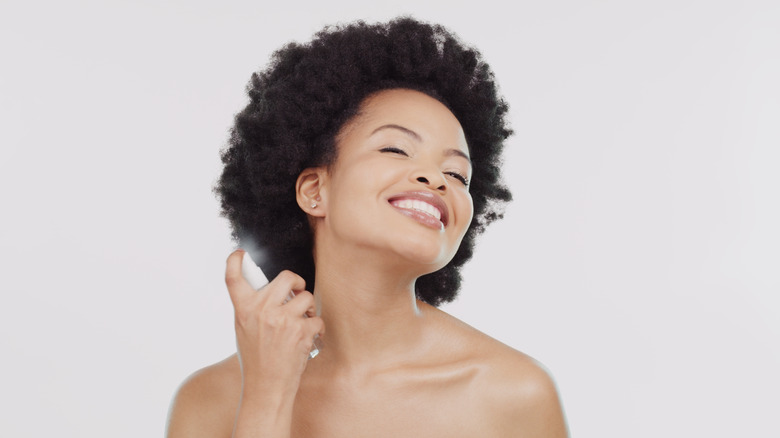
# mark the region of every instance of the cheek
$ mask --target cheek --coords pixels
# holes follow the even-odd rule
[[[376,175],[372,175],[369,166],[362,166],[359,165],[350,167],[350,171],[341,173],[335,178],[331,179],[331,186],[329,192],[329,209],[332,214],[337,214],[341,219],[346,218],[351,221],[358,220],[360,217],[371,214],[372,205],[371,201],[377,198],[376,187]]]
[[[463,234],[465,231],[469,226],[472,220],[474,212],[472,196],[466,191],[463,196],[458,205],[460,216],[464,218],[463,221],[464,229]]]

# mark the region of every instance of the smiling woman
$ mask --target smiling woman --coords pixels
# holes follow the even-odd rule
[[[170,412],[168,437],[304,437],[399,436],[562,437],[568,435],[553,380],[534,360],[486,336],[434,307],[455,297],[460,285],[459,269],[471,256],[475,237],[501,214],[501,204],[511,197],[500,181],[498,163],[505,138],[510,134],[503,119],[507,106],[497,95],[492,74],[477,52],[463,45],[445,29],[405,18],[378,25],[355,24],[323,30],[310,44],[291,44],[276,53],[269,69],[253,76],[249,89],[250,104],[237,116],[229,146],[223,153],[224,171],[216,190],[239,245],[248,250],[273,281],[256,291],[241,276],[242,249],[232,253],[227,260],[226,284],[235,309],[237,354],[195,373],[179,389]],[[320,336],[322,350],[314,360],[307,360],[313,337]]]
[[[338,158],[332,166],[319,169],[317,180],[307,179],[306,193],[310,196],[322,196],[323,208],[312,211],[310,215],[323,218],[337,239],[333,247],[343,249],[343,254],[336,254],[340,260],[353,260],[357,265],[364,264],[365,258],[389,249],[402,256],[398,261],[409,260],[412,264],[404,269],[418,277],[438,270],[448,263],[457,249],[472,220],[472,201],[465,181],[471,173],[467,144],[460,123],[442,103],[420,92],[403,89],[392,89],[379,92],[366,99],[360,111],[338,137]],[[353,200],[330,204],[331,199]],[[412,220],[401,220],[393,210]],[[322,259],[330,259],[333,253],[322,254]],[[315,265],[319,255],[315,252]],[[384,258],[387,263],[394,259]]]

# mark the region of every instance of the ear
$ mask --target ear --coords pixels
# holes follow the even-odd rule
[[[325,217],[325,208],[327,196],[325,196],[326,192],[327,170],[323,167],[309,168],[305,169],[300,173],[296,182],[296,194],[297,202],[300,208],[309,215],[315,217]]]

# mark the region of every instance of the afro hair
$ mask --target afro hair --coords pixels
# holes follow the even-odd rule
[[[336,137],[343,125],[357,114],[363,101],[372,94],[385,89],[404,88],[419,91],[437,99],[450,109],[462,126],[468,144],[473,167],[470,189],[474,207],[474,217],[455,256],[444,268],[419,278],[415,285],[416,297],[434,306],[453,300],[458,292],[461,280],[459,268],[472,257],[476,237],[493,221],[503,216],[503,205],[511,199],[511,192],[501,183],[500,168],[504,140],[512,133],[504,118],[509,107],[498,94],[493,73],[477,51],[461,43],[456,36],[441,26],[421,22],[409,17],[402,17],[386,23],[368,24],[361,21],[322,29],[308,44],[290,43],[274,53],[268,68],[253,75],[247,87],[249,103],[235,118],[228,144],[222,151],[223,172],[214,189],[221,203],[222,215],[230,221],[234,240],[249,252],[270,279],[286,268],[304,277],[309,290],[314,290],[315,270],[312,252],[313,234],[306,215],[297,205],[295,189],[296,180],[303,169],[332,164],[337,156]]]

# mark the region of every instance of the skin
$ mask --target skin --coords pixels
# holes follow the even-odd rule
[[[442,268],[452,258],[471,221],[473,209],[467,185],[461,179],[472,177],[467,144],[458,120],[437,100],[415,91],[398,89],[380,92],[365,101],[359,114],[342,129],[337,139],[338,157],[333,166],[303,170],[296,185],[299,206],[309,214],[315,236],[316,294],[307,293],[303,280],[292,272],[284,272],[258,292],[252,289],[240,275],[241,250],[231,254],[227,261],[226,282],[236,312],[237,354],[193,374],[182,384],[171,407],[167,437],[392,437],[407,436],[446,437],[568,437],[568,433],[557,392],[549,375],[537,362],[433,307],[414,299],[414,281],[420,276]],[[432,192],[444,202],[449,218],[444,228],[433,228],[417,217],[390,204],[391,198],[410,191]],[[319,332],[324,347],[314,360],[306,360],[313,336]],[[289,290],[296,291],[296,298],[282,305]]]

